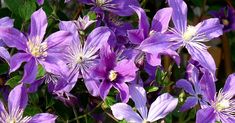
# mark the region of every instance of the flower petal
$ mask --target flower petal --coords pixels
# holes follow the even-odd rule
[[[103,81],[100,85],[99,90],[100,96],[104,101],[106,98],[106,97],[108,94],[112,86],[112,84],[105,81]]]
[[[8,106],[9,114],[14,114],[16,110],[20,110],[25,109],[26,106],[28,102],[28,98],[27,91],[23,84],[21,84],[17,86],[10,92],[8,99]]]
[[[0,27],[13,27],[14,25],[14,20],[9,18],[10,17],[4,17],[0,19]]]
[[[216,114],[214,109],[210,107],[209,108],[199,109],[201,110],[197,111],[196,118],[196,123],[215,123],[216,118]]]
[[[87,89],[92,96],[99,96],[99,81],[93,78],[89,75],[82,75],[84,76],[83,79],[84,77],[84,82]]]
[[[116,119],[117,118],[119,120],[123,120],[124,118],[127,122],[134,123],[142,123],[143,119],[135,112],[133,110],[130,106],[124,103],[117,103],[111,106],[112,113]]]
[[[22,34],[19,30],[12,28],[0,28],[0,37],[3,41],[8,47],[14,47],[18,49],[19,50],[23,50],[25,51],[27,47],[26,42],[27,42],[27,38],[25,37],[23,33]]]
[[[11,57],[8,51],[7,52],[7,48],[6,50],[5,48],[0,46],[0,57],[4,59],[8,62],[10,61],[10,57]]]
[[[13,72],[19,68],[23,62],[28,62],[32,57],[32,56],[26,53],[18,53],[14,55],[13,55],[10,60],[10,73]]]
[[[148,37],[149,30],[150,26],[148,19],[148,18],[145,12],[142,8],[135,6],[130,6],[137,14],[139,18],[139,29],[142,30],[143,30],[144,36],[145,38]]]
[[[228,93],[232,95],[234,95],[235,93],[235,74],[230,74],[232,75],[229,75],[224,86],[223,91],[223,92]]]
[[[135,106],[141,115],[143,119],[147,119],[147,112],[148,114],[147,110],[148,112],[146,105],[147,101],[146,96],[146,92],[144,88],[136,84],[133,84],[129,86],[130,95],[132,99],[135,103]]]
[[[4,105],[2,101],[0,101],[0,114],[4,113],[5,112],[6,112],[5,106]],[[0,116],[1,116],[2,115],[0,115]]]
[[[30,33],[29,37],[31,41],[41,43],[43,39],[46,32],[47,24],[48,24],[47,22],[47,18],[46,14],[41,7],[40,9],[34,12],[31,17]],[[42,0],[41,2],[43,2]]]
[[[223,26],[224,25],[220,24],[220,20],[217,18],[213,18],[205,20],[198,24],[197,24],[196,28],[199,28],[197,32],[198,35],[203,35],[207,37],[202,37],[207,39],[208,40],[201,39],[203,40],[199,40],[203,42],[204,41],[208,41],[214,38],[218,37],[223,34]]]
[[[113,86],[119,91],[120,95],[120,97],[123,103],[127,103],[129,99],[129,89],[128,85],[124,82],[120,83],[113,83]]]
[[[172,14],[172,8],[170,7],[166,8],[164,8],[159,10],[155,15],[153,18],[152,23],[151,30],[153,30],[157,32],[162,32],[162,33],[166,31],[167,31],[169,24]]]
[[[35,58],[32,58],[25,64],[24,69],[24,74],[22,79],[21,82],[26,83],[33,83],[35,81],[37,73],[37,62]]]
[[[41,113],[34,115],[30,121],[28,122],[31,123],[55,123],[57,116],[53,115],[54,114],[44,113]]]
[[[198,98],[190,96],[190,97],[187,98],[185,102],[180,109],[181,112],[183,112],[187,110],[192,108],[198,104]]]
[[[168,0],[168,3],[171,8],[172,6],[173,11],[172,15],[172,19],[175,27],[177,30],[178,31],[182,33],[184,33],[186,31],[187,25],[187,7],[186,3],[182,0]]]
[[[186,92],[192,95],[196,94],[195,93],[195,91],[193,89],[192,84],[188,81],[184,79],[181,79],[176,82],[176,87],[184,89]]]
[[[176,107],[178,103],[178,99],[173,97],[169,94],[167,93],[163,93],[165,94],[160,95],[151,105],[150,107],[148,116],[147,121],[153,122],[159,119],[163,118],[169,113],[173,111]]]
[[[144,39],[145,38],[144,35],[143,29],[132,29],[134,30],[129,30],[127,31],[128,37],[128,39],[132,42],[130,43],[136,44],[140,44]]]
[[[37,2],[40,6],[41,5],[44,3],[44,0],[37,0]]]

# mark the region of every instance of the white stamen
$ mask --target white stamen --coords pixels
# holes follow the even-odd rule
[[[183,39],[186,41],[190,41],[195,35],[196,37],[197,31],[196,27],[192,26],[188,26],[186,32],[184,32],[183,37]]]
[[[112,81],[116,80],[116,79],[118,75],[116,71],[112,70],[109,72],[109,76],[108,77],[110,81]]]
[[[40,43],[38,40],[40,39],[37,38],[35,38],[35,40],[38,39],[36,40],[38,41],[34,41],[34,42],[30,40],[27,42],[28,49],[31,54],[35,57],[46,57],[47,55],[47,51],[46,53],[47,47],[47,43],[46,42]]]

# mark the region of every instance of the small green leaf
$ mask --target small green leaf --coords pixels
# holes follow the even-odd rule
[[[40,108],[32,105],[28,105],[24,111],[24,116],[32,116],[38,113],[41,113],[42,112]]]
[[[9,85],[12,89],[13,88],[19,84],[20,84],[19,81],[21,80],[21,76],[17,75],[13,77],[6,82],[5,85]]]
[[[44,68],[40,65],[39,64],[38,69],[37,78],[40,78],[44,76],[46,72]]]
[[[146,88],[148,94],[149,93],[154,92],[158,90],[159,88],[155,86],[150,86]]]
[[[114,104],[116,103],[116,101],[114,97],[107,96],[103,104],[102,105],[103,108],[108,108]]]

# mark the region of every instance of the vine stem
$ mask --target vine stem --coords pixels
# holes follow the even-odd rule
[[[75,107],[73,105],[73,110],[75,118],[76,117],[78,117],[77,111]],[[77,123],[79,123],[79,119],[75,119]]]

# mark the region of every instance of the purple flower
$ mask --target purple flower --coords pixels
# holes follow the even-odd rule
[[[26,89],[23,85],[24,84],[21,84],[17,86],[10,92],[8,99],[8,110],[6,110],[2,101],[0,101],[0,122],[3,123],[39,123],[37,122],[44,123],[54,123],[56,119],[56,116],[48,113],[40,113],[33,116],[27,116],[23,117],[23,113],[25,108],[26,108],[28,101],[28,97]]]
[[[41,5],[44,3],[44,0],[37,0],[37,2],[40,6]]]
[[[191,56],[192,59],[197,61],[204,67],[208,69],[215,75],[216,68],[215,63],[212,57],[207,50],[207,46],[202,43],[206,42],[223,34],[222,27],[223,29],[223,25],[221,25],[219,19],[217,18],[213,18],[205,20],[195,26],[187,25],[187,7],[186,3],[182,0],[168,0],[169,5],[173,10],[172,19],[175,27],[170,30],[172,32],[171,39],[169,36],[166,40],[164,37],[158,39],[161,40],[165,40],[166,44],[175,50],[180,48],[181,47],[185,47],[188,51],[188,52]],[[142,50],[146,51],[147,52],[156,52],[156,49],[162,45],[162,44],[155,43],[149,42],[151,43],[146,43],[143,47],[142,45]]]
[[[224,123],[231,123],[235,122],[235,116],[234,118],[235,110],[235,99],[233,98],[235,94],[235,74],[231,74],[227,79],[225,84],[223,88],[217,93],[216,92],[215,83],[210,81],[204,82],[203,90],[204,90],[207,95],[208,93],[207,97],[209,101],[209,105],[205,106],[197,112],[196,121],[196,123],[213,123],[216,121],[218,121]]]
[[[170,94],[166,93],[159,96],[151,105],[149,111],[148,111],[146,103],[147,103],[146,94],[146,93],[143,87],[136,85],[131,85],[130,88],[130,94],[135,104],[136,109],[138,110],[139,114],[133,111],[133,109],[128,105],[124,103],[117,103],[110,107],[115,118],[119,119],[117,120],[121,120],[125,119],[128,122],[141,123],[154,122],[160,119],[165,117],[166,115],[174,110],[178,103],[178,99],[177,98],[173,98]]]
[[[130,5],[140,6],[139,5],[139,4],[138,0],[79,0],[77,1],[84,3],[84,4],[93,5],[92,10],[98,13],[102,14],[105,12],[103,11],[108,11],[112,13],[116,14],[120,16],[129,16],[133,14],[133,12],[129,6]]]
[[[222,8],[218,11],[211,11],[210,14],[215,17],[219,18],[221,23],[224,25],[223,31],[226,32],[233,30],[235,30],[235,10],[233,8],[229,7],[226,7]]]
[[[63,30],[69,31],[73,33],[73,39],[72,43],[64,52],[64,61],[68,66],[70,70],[70,80],[67,81],[69,81],[75,85],[78,78],[83,78],[86,86],[89,92],[94,96],[98,96],[99,94],[98,89],[98,85],[99,81],[92,78],[90,75],[91,68],[93,68],[98,62],[98,56],[99,50],[104,44],[109,43],[109,40],[112,35],[114,35],[111,31],[111,30],[106,27],[99,27],[93,30],[88,36],[86,40],[86,42],[83,38],[80,42],[80,37],[77,31],[77,27],[76,26],[73,22],[69,21],[67,22],[61,22],[60,25],[60,29]]]
[[[84,16],[82,19],[79,15],[79,18],[75,21],[74,22],[76,25],[78,29],[83,31],[93,23],[97,21],[95,20],[90,20],[89,16]]]
[[[129,92],[128,85],[124,82],[130,82],[135,79],[137,69],[133,61],[131,60],[123,59],[119,61],[118,60],[115,53],[111,51],[110,47],[108,46],[104,46],[100,51],[100,62],[94,69],[93,73],[94,77],[96,77],[102,80],[102,82],[99,88],[100,96],[104,101],[109,92],[112,87],[116,88],[120,93],[121,100],[126,103],[129,99]]]
[[[191,108],[192,108],[198,104],[198,101],[201,105],[201,106],[205,104],[209,100],[207,99],[208,93],[204,93],[205,91],[203,90],[204,86],[203,88],[204,83],[210,83],[214,82],[213,77],[209,72],[210,71],[205,70],[203,71],[199,71],[193,64],[189,63],[187,67],[187,74],[188,78],[187,80],[183,79],[178,80],[176,83],[176,87],[181,88],[182,88],[191,96],[187,97],[187,98],[185,102],[180,109],[180,111],[185,111]],[[214,89],[213,91],[215,91]]]
[[[16,48],[21,51],[10,58],[10,72],[16,71],[21,65],[23,62],[27,62],[24,67],[24,75],[21,81],[25,83],[30,83],[34,82],[36,77],[37,71],[37,67],[38,63],[42,65],[48,72],[53,72],[56,67],[59,67],[56,65],[61,55],[61,53],[64,48],[70,43],[68,43],[72,38],[71,33],[70,33],[66,31],[59,31],[50,35],[50,36],[43,41],[44,36],[46,32],[47,22],[47,18],[45,12],[41,9],[39,9],[39,10],[33,13],[31,17],[30,34],[26,36],[18,30],[13,28],[0,28],[0,38],[2,38],[4,42],[7,46]]]
[[[13,26],[14,20],[13,20],[8,17],[3,17],[5,18],[1,18],[0,21],[0,28],[12,28]],[[8,63],[10,59],[10,55],[8,51],[6,51],[8,50],[4,48],[5,44],[1,41],[0,48],[0,57],[4,59],[5,59]]]

